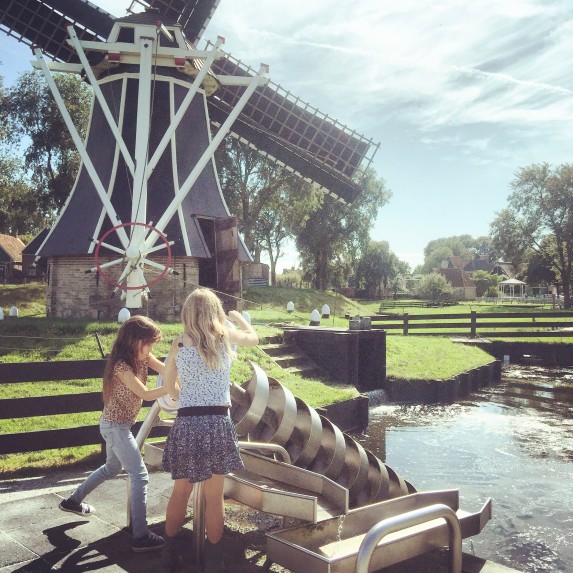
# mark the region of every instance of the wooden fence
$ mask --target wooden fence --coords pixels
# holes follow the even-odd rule
[[[555,312],[550,311],[530,313],[519,312],[497,313],[479,313],[474,310],[469,313],[409,314],[397,315],[377,315],[371,316],[372,327],[389,331],[401,330],[403,335],[415,334],[422,335],[461,336],[475,338],[524,337],[568,337],[573,336],[573,311]]]
[[[4,384],[60,382],[72,380],[84,380],[102,377],[105,366],[105,360],[86,360],[84,361],[61,361],[26,363],[12,363],[0,364],[0,384]],[[0,399],[0,420],[100,411],[102,407],[101,392],[83,392],[74,394],[48,395],[29,397]],[[0,454],[9,454],[79,446],[103,444],[98,425],[93,425],[61,429],[8,433],[0,434]],[[150,436],[166,436],[169,428],[160,426],[152,429]],[[134,435],[142,423],[137,422],[134,428]],[[154,402],[144,402],[144,406],[149,406]]]
[[[444,301],[409,300],[391,299],[385,299],[381,301],[378,313],[383,313],[385,309],[398,308],[410,308],[414,307],[419,308],[437,307],[454,306],[458,302]]]

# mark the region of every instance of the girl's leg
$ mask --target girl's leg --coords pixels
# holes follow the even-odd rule
[[[174,480],[174,485],[172,493],[167,506],[165,526],[165,533],[167,537],[173,537],[178,534],[182,527],[186,516],[189,499],[194,485],[186,478]]]
[[[145,537],[148,533],[146,510],[148,473],[139,448],[128,424],[114,424],[111,438],[113,450],[118,459],[130,478],[130,500],[132,527],[132,532],[135,539]]]
[[[224,525],[224,475],[217,474],[213,474],[213,476],[204,482],[203,490],[206,504],[205,511],[205,523],[207,539],[213,544],[218,543],[222,537]]]
[[[122,465],[115,453],[113,447],[113,439],[111,431],[111,423],[103,421],[100,424],[100,432],[106,443],[106,463],[90,474],[86,479],[73,493],[68,499],[76,503],[81,503],[85,497],[100,485],[106,481],[116,476],[122,470]]]

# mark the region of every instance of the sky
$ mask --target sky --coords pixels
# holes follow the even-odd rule
[[[476,237],[486,235],[497,212],[504,208],[517,169],[543,161],[555,166],[572,161],[573,95],[573,15],[569,0],[434,0],[352,0],[222,0],[203,37],[214,41],[218,35],[225,37],[223,49],[253,67],[262,62],[270,66],[270,79],[324,112],[381,145],[372,164],[393,194],[389,203],[381,209],[371,231],[372,240],[389,242],[391,250],[413,267],[423,262],[423,251],[428,242],[441,237],[466,234]],[[30,70],[30,49],[0,34],[0,72],[9,86],[19,73]],[[131,0],[91,0],[115,16],[124,16]],[[291,247],[278,267],[288,267],[296,262],[296,253]]]

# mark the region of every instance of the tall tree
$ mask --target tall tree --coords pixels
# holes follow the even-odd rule
[[[271,280],[275,285],[276,275],[276,264],[281,255],[286,241],[293,236],[320,202],[321,193],[295,175],[264,157],[260,153],[232,137],[227,137],[217,153],[217,162],[223,194],[231,211],[238,217],[240,230],[243,235],[247,247],[258,263],[262,251],[267,251],[271,264]]]
[[[359,287],[364,288],[370,292],[374,291],[376,296],[380,297],[382,288],[387,289],[397,277],[400,270],[398,257],[391,251],[388,241],[370,241],[370,242],[356,265],[356,279]]]
[[[573,266],[573,164],[563,164],[553,169],[548,163],[530,165],[519,170],[511,185],[513,190],[508,199],[508,206],[496,218],[491,225],[493,243],[507,259],[513,261],[517,255],[523,257],[529,248],[551,259],[555,270],[563,288],[564,302],[565,308],[571,308],[571,274]]]
[[[370,229],[381,207],[386,204],[391,196],[391,192],[387,189],[384,180],[377,177],[376,172],[370,167],[362,176],[363,192],[349,207],[326,196],[321,206],[308,219],[296,239],[297,247],[305,268],[309,273],[316,288],[323,289],[337,285],[332,274],[335,269],[344,265],[346,269],[353,267],[361,254],[366,248],[370,239],[369,235]]]
[[[464,235],[445,237],[433,240],[428,243],[424,250],[425,261],[424,262],[424,270],[429,273],[439,267],[441,262],[451,256],[456,256],[468,261],[474,258],[477,254],[481,254],[481,250],[485,248],[482,238],[476,240],[471,236],[467,234]]]
[[[2,113],[10,123],[12,142],[19,141],[19,146],[11,150],[23,153],[27,173],[32,181],[36,196],[36,207],[48,221],[64,203],[72,188],[80,163],[79,156],[52,95],[42,75],[38,72],[29,72],[19,76],[15,84],[6,90],[2,102]],[[91,88],[77,76],[68,74],[56,74],[54,78],[73,120],[81,135],[85,135],[92,98]]]
[[[26,233],[36,234],[46,225],[46,221],[42,214],[37,210],[35,189],[30,185],[29,181],[25,178],[21,160],[16,157],[10,157],[4,150],[0,150],[0,233],[14,235]]]

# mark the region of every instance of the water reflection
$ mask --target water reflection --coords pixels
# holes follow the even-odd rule
[[[572,573],[573,566],[573,392],[557,387],[560,381],[573,379],[573,369],[551,371],[537,367],[510,367],[504,370],[503,384],[474,393],[469,400],[449,405],[382,405],[371,410],[369,429],[358,440],[419,490],[459,488],[461,508],[476,511],[489,496],[494,499],[494,516],[481,534],[464,542],[464,550],[529,573]],[[534,379],[536,388],[520,385],[524,379]]]

